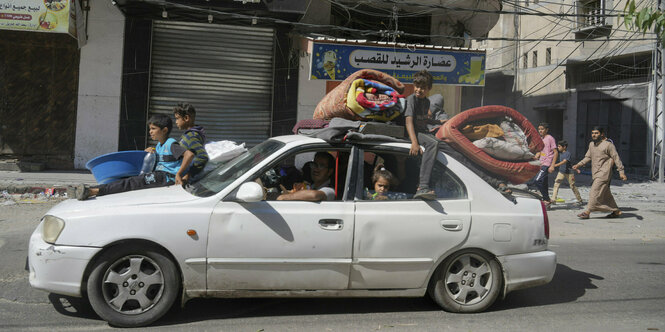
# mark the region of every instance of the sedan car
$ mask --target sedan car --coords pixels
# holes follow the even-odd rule
[[[213,170],[199,181],[187,187],[175,186],[140,190],[94,198],[85,201],[67,200],[49,210],[30,238],[29,251],[30,282],[33,287],[54,293],[87,298],[98,315],[114,326],[144,326],[160,318],[177,302],[197,297],[420,297],[427,293],[445,310],[453,312],[480,312],[511,291],[549,283],[555,271],[556,254],[548,250],[549,229],[547,212],[540,200],[520,196],[510,201],[456,160],[440,152],[432,173],[431,186],[438,197],[433,200],[413,199],[418,180],[419,158],[409,157],[410,144],[397,142],[359,143],[332,143],[316,138],[293,135],[272,138]],[[331,154],[334,161],[328,186],[334,189],[334,199],[319,201],[288,201],[275,199],[282,192],[292,192],[310,174],[300,171],[321,151]],[[379,163],[395,175],[387,200],[377,200],[372,194],[372,171]]]

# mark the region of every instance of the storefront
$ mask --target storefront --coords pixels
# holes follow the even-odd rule
[[[252,147],[271,136],[272,101],[273,87],[273,62],[274,28],[241,27],[218,24],[210,24],[164,21],[154,21],[153,28],[149,109],[149,116],[155,113],[170,113],[174,105],[179,102],[187,102],[195,106],[197,110],[196,123],[204,127],[209,141],[228,140],[244,142]],[[176,136],[181,133],[175,129],[172,135]]]
[[[413,74],[424,69],[433,74],[434,82],[430,95],[441,94],[444,98],[444,109],[449,116],[457,115],[461,110],[462,87],[485,85],[485,51],[428,45],[411,45],[335,39],[316,39],[302,37],[301,42],[301,54],[298,120],[311,118],[318,101],[352,73],[361,69],[375,69],[391,75],[406,85],[405,95],[413,94]]]
[[[77,92],[80,54],[76,37],[75,17],[75,5],[68,0],[46,2],[42,0],[14,0],[12,1],[0,1],[0,119],[0,158],[25,162],[33,162],[52,168],[71,168],[74,151],[74,135],[76,127]]]

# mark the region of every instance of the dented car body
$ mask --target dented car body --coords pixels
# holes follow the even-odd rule
[[[30,283],[33,287],[54,293],[87,298],[100,316],[116,326],[142,326],[159,319],[177,300],[195,297],[241,297],[300,296],[327,297],[422,296],[427,293],[446,310],[457,312],[480,312],[510,291],[549,283],[555,271],[556,255],[547,249],[548,231],[547,213],[539,200],[524,197],[508,200],[456,160],[440,153],[432,176],[438,199],[430,201],[409,198],[416,186],[409,182],[418,166],[408,155],[408,143],[336,144],[302,136],[282,136],[267,141],[214,170],[188,189],[178,186],[142,190],[100,197],[83,201],[67,200],[52,208],[31,236],[29,252]],[[319,202],[271,200],[265,174],[279,174],[286,164],[296,167],[317,151],[327,151],[335,156],[335,170],[330,186],[336,189],[336,200]],[[368,173],[377,162],[390,164],[401,183],[395,189],[402,189],[405,199],[376,201],[366,198]]]

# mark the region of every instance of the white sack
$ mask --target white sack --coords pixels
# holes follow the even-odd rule
[[[239,144],[239,145],[232,141],[223,140],[225,141],[218,141],[212,142],[205,144],[205,149],[208,154],[210,163],[218,163],[225,162],[241,154],[247,150],[244,143]]]
[[[485,137],[485,138],[474,141],[473,144],[495,158],[508,161],[520,161],[533,159],[534,155],[529,151],[528,147],[523,146],[518,144],[514,144],[497,138],[489,137]]]
[[[500,124],[501,129],[504,131],[504,140],[510,144],[522,146],[528,150],[528,142],[526,136],[523,131],[518,125],[513,122],[511,118],[506,117],[507,120],[502,121]]]

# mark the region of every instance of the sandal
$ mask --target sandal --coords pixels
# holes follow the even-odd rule
[[[426,187],[422,187],[424,188],[419,188],[416,193],[413,197],[413,198],[427,200],[434,200],[437,198],[436,193],[432,190]]]
[[[509,189],[505,183],[500,183],[497,189],[497,190],[504,195],[510,195],[512,194],[512,190],[510,188]]]
[[[615,211],[613,211],[613,212],[605,216],[605,218],[618,218],[622,216],[622,212],[619,210]]]
[[[582,219],[589,219],[590,217],[590,213],[586,211],[584,211],[576,216],[579,218]]]

